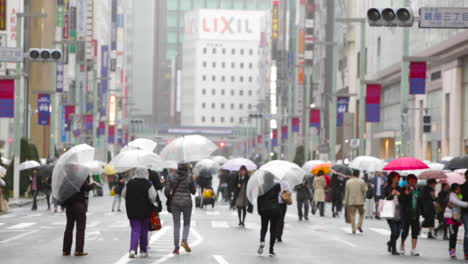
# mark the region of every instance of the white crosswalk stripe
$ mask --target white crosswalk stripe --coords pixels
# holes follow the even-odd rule
[[[387,236],[391,234],[390,230],[382,228],[370,228],[368,229],[379,234]]]
[[[14,229],[22,229],[33,226],[34,225],[36,225],[36,223],[30,222],[22,222],[24,223],[20,223],[6,228],[11,230]]]
[[[210,216],[215,216],[220,215],[220,212],[218,211],[206,211],[206,214]]]
[[[229,224],[225,221],[211,221],[211,224],[212,228],[229,228]]]

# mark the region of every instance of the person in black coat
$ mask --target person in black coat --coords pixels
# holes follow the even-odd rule
[[[436,200],[435,190],[434,189],[437,183],[436,179],[429,179],[426,186],[423,189],[421,199],[423,212],[422,213],[424,220],[421,226],[429,229],[428,238],[433,239],[435,238],[432,233],[433,229],[435,225],[435,219],[436,213],[434,203]]]
[[[387,242],[388,252],[394,255],[400,255],[397,250],[396,245],[398,237],[399,238],[401,230],[401,222],[400,217],[399,206],[395,209],[399,211],[395,212],[396,216],[394,219],[386,219],[391,231],[390,239],[391,240]],[[388,177],[387,183],[383,189],[384,197],[385,200],[394,200],[395,196],[399,201],[402,193],[403,193],[403,189],[398,185],[400,180],[400,175],[395,172],[391,172]]]
[[[344,181],[342,177],[336,174],[332,174],[331,182],[330,183],[332,199],[332,209],[333,217],[337,217],[342,210],[343,198],[343,197],[345,190],[345,186]]]
[[[123,187],[124,189],[125,183],[125,176],[122,174],[118,174],[113,178],[115,179],[115,183],[114,183],[112,188],[113,188],[115,193],[113,202],[112,207],[112,212],[114,212],[115,206],[117,203],[117,211],[120,212],[121,212],[120,208],[122,195],[121,197]]]
[[[247,193],[246,190],[249,179],[247,168],[244,166],[242,166],[239,171],[234,180],[234,199],[235,206],[238,210],[239,226],[246,226],[244,224],[247,212],[247,208],[249,204],[247,197]]]
[[[405,254],[405,241],[409,234],[409,230],[411,229],[412,246],[411,255],[414,256],[419,256],[419,254],[416,250],[418,237],[420,233],[420,224],[419,219],[421,215],[421,193],[417,187],[417,178],[413,173],[407,176],[407,184],[404,188],[403,192],[400,196],[400,208],[402,228],[401,241],[401,245],[400,254]]]
[[[447,183],[443,183],[441,187],[441,191],[438,193],[437,198],[437,202],[439,210],[438,211],[437,216],[439,224],[439,225],[434,231],[434,236],[438,237],[437,236],[438,232],[442,230],[443,232],[443,237],[444,241],[449,239],[448,234],[448,227],[445,221],[445,219],[444,215],[446,207],[448,206],[450,193],[450,187]]]
[[[307,180],[304,178],[303,182],[294,188],[297,192],[296,198],[297,200],[297,205],[298,211],[299,221],[302,221],[303,217],[306,221],[310,220],[308,219],[309,209],[309,204],[312,199],[311,190],[310,192],[310,187]],[[303,211],[304,208],[304,213]]]

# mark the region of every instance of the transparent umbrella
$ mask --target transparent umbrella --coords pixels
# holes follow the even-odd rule
[[[153,152],[157,145],[158,144],[154,141],[146,138],[138,138],[128,143],[121,151],[134,150],[142,150],[150,152]]]
[[[152,152],[142,150],[138,150],[130,150],[121,152],[113,158],[109,164],[111,166],[118,172],[123,172],[135,168],[144,168],[148,169],[157,170],[163,167],[163,161],[160,156]]]
[[[191,135],[177,138],[164,147],[160,154],[164,160],[173,160],[182,163],[198,161],[209,157],[217,148],[216,144],[215,144],[207,138],[199,135]]]
[[[320,164],[325,163],[324,161],[320,160],[310,160],[312,161],[308,161],[304,164],[303,164],[302,168],[306,174],[307,175],[311,176],[312,174],[311,172],[314,167]]]
[[[196,164],[193,169],[193,175],[197,177],[210,176],[217,174],[220,168],[220,167],[217,162],[216,162],[211,159],[203,159],[196,163]]]
[[[223,156],[216,156],[211,159],[216,162],[221,166],[227,161],[227,158]]]
[[[351,162],[349,167],[357,170],[371,172],[380,171],[384,168],[385,164],[386,163],[382,160],[375,157],[369,156],[360,156],[358,157],[357,157]]]
[[[223,169],[231,171],[239,171],[242,166],[245,166],[249,172],[257,169],[257,165],[252,161],[248,159],[242,158],[234,158],[236,159],[231,159],[224,163],[223,168]]]
[[[93,174],[101,174],[105,171],[104,170],[105,163],[101,161],[95,160],[94,161],[88,162],[83,165],[87,167],[91,170],[92,175]]]
[[[6,175],[7,169],[1,166],[0,167],[0,175]]]
[[[78,192],[86,179],[90,173],[90,169],[82,165],[94,160],[95,149],[87,144],[82,144],[71,148],[60,157],[54,167],[52,174],[52,193],[56,199],[63,202]]]
[[[274,160],[269,162],[258,169],[250,178],[247,187],[247,197],[251,203],[256,203],[257,197],[262,195],[267,192],[276,184],[282,181],[286,181],[291,187],[293,187],[301,183],[305,175],[305,173],[302,168],[295,164],[287,161],[278,160]]]
[[[40,167],[41,165],[40,163],[34,160],[29,160],[22,162],[19,167],[20,172],[21,171],[36,168]]]

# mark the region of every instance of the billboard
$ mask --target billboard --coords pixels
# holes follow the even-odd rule
[[[185,19],[185,32],[188,39],[193,38],[209,40],[260,40],[261,36],[261,19],[265,16],[265,12],[253,11],[216,10],[207,9],[202,9],[186,13]]]

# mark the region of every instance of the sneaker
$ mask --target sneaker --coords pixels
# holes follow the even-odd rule
[[[133,250],[132,249],[129,253],[129,258],[135,258],[136,252]]]
[[[261,242],[257,252],[260,256],[262,254],[263,252],[263,251],[265,244],[264,242]]]
[[[415,250],[417,249],[412,249],[411,252],[411,256],[420,256],[420,254]]]
[[[274,257],[277,255],[272,251],[270,251],[269,255],[270,257]]]
[[[405,248],[404,244],[401,244],[400,249],[400,253],[401,255],[405,255]]]
[[[190,253],[191,252],[191,248],[188,246],[187,242],[182,242],[181,245],[187,253]]]
[[[140,256],[143,258],[147,258],[148,257],[148,253],[146,252],[140,252]]]
[[[450,257],[450,258],[455,259],[456,259],[456,253],[455,249],[450,249],[449,253]]]
[[[177,255],[179,254],[179,250],[178,249],[174,249],[172,253],[172,254]]]

